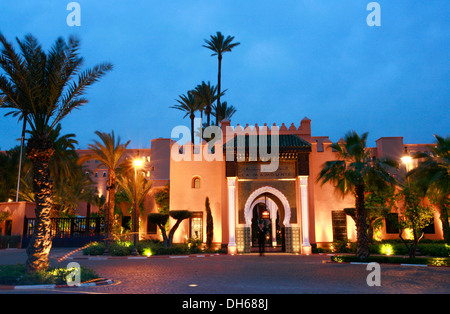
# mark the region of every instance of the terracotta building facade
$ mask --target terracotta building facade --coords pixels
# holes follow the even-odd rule
[[[177,242],[183,242],[200,234],[200,240],[205,241],[206,225],[205,198],[209,197],[214,223],[214,242],[226,246],[230,254],[248,253],[257,245],[256,232],[259,225],[263,224],[267,231],[267,246],[272,247],[284,252],[310,254],[313,246],[325,247],[334,241],[348,239],[356,242],[356,230],[354,221],[344,213],[344,208],[355,207],[353,195],[342,197],[330,183],[323,185],[316,180],[325,161],[336,160],[337,156],[330,147],[332,143],[328,137],[311,135],[311,119],[304,118],[298,126],[253,126],[229,128],[230,121],[223,121],[221,127],[223,141],[215,148],[223,153],[223,159],[206,161],[204,156],[199,156],[205,145],[184,152],[185,158],[172,158],[170,165],[170,208],[174,210],[189,210],[196,213],[197,221],[185,221],[176,236]],[[376,147],[368,148],[373,158],[388,157],[398,161],[407,154],[430,151],[430,145],[422,144],[405,144],[402,137],[384,137],[376,140]],[[257,156],[252,158],[251,150],[258,152],[261,144],[256,132],[265,129],[265,134],[269,134],[276,127],[278,139],[278,151],[276,157],[278,166],[275,171],[265,172],[261,168],[268,163]],[[439,218],[436,213],[431,232],[427,232],[426,239],[442,239],[442,231]],[[381,239],[398,238],[398,233],[385,224],[377,236]],[[183,151],[176,143],[172,143],[173,152]],[[402,168],[395,175],[405,173],[407,169]],[[227,131],[232,130],[233,136],[227,136]],[[402,166],[415,167],[413,160],[411,164]],[[266,136],[268,143],[270,148],[270,136]],[[236,139],[242,134],[242,142]],[[232,149],[227,151],[230,142]]]
[[[207,216],[205,202],[208,197],[213,221],[213,242],[215,246],[225,248],[230,254],[249,253],[257,244],[256,231],[259,226],[264,226],[266,231],[266,246],[276,251],[303,254],[310,254],[313,247],[325,247],[337,240],[349,239],[356,242],[356,230],[354,221],[344,213],[344,208],[354,208],[354,199],[352,195],[343,196],[329,183],[322,185],[317,179],[324,162],[337,159],[337,155],[331,148],[332,141],[326,136],[313,136],[311,132],[311,120],[305,117],[299,125],[263,126],[241,126],[231,127],[230,121],[224,120],[216,131],[220,132],[212,142],[193,145],[168,138],[152,139],[150,149],[128,149],[125,158],[141,158],[144,162],[143,174],[152,182],[152,188],[144,203],[144,213],[140,217],[140,239],[161,238],[156,227],[147,221],[148,214],[160,211],[153,195],[170,184],[170,210],[188,210],[193,213],[192,217],[183,221],[174,236],[174,242],[182,243],[193,239],[206,243]],[[376,140],[376,147],[368,148],[373,159],[387,157],[399,161],[406,155],[418,152],[429,152],[432,144],[405,144],[402,137],[384,137]],[[20,233],[23,229],[23,215],[33,216],[31,203],[12,203],[0,203],[0,210],[9,210],[18,219],[0,224],[3,235],[8,229]],[[93,160],[84,165],[91,174],[100,195],[106,195],[107,170]],[[442,226],[436,211],[433,224],[424,237],[431,239],[442,239]],[[392,239],[399,237],[385,222],[378,235],[379,239]],[[410,164],[403,166],[396,175],[407,172],[407,167],[417,167],[417,161],[412,160]],[[86,204],[80,203],[77,215],[86,216]],[[86,154],[87,150],[78,150],[79,155]],[[91,212],[99,210],[93,206]],[[125,206],[122,213],[127,216]],[[276,167],[269,169],[274,162]]]

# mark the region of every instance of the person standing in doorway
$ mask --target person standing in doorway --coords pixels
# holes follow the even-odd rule
[[[259,226],[258,231],[258,236],[259,250],[260,256],[264,256],[265,249],[265,245],[266,229],[264,226],[265,225],[261,223]]]

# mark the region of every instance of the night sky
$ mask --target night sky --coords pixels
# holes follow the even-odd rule
[[[130,148],[148,148],[152,138],[170,137],[172,128],[178,125],[190,125],[188,118],[183,119],[183,113],[168,107],[176,104],[175,99],[205,80],[217,85],[217,57],[211,57],[211,51],[203,47],[204,40],[219,30],[242,44],[224,55],[222,69],[222,89],[229,89],[222,99],[238,108],[231,124],[294,124],[298,127],[305,115],[312,120],[313,136],[329,136],[332,141],[337,141],[348,131],[369,132],[369,145],[374,146],[376,139],[385,136],[404,136],[404,143],[432,143],[434,134],[449,136],[450,105],[450,2],[446,0],[412,1],[408,0],[378,1],[381,8],[381,26],[368,26],[366,19],[370,12],[365,8],[370,0],[309,0],[253,1],[217,0],[197,1],[185,0],[145,1],[108,0],[78,0],[81,7],[81,27],[69,27],[66,21],[68,0],[0,0],[0,31],[11,42],[29,33],[37,37],[47,51],[59,36],[77,35],[82,41],[81,52],[87,68],[104,61],[113,62],[115,69],[90,88],[87,94],[90,102],[62,121],[63,133],[75,133],[81,150],[94,139],[96,130],[107,132],[114,130],[124,141],[131,140]],[[19,143],[21,126],[14,117],[3,117],[7,110],[1,109],[0,114],[0,149],[6,150]]]

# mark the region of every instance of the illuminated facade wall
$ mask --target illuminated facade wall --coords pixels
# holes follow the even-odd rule
[[[308,244],[315,246],[326,246],[343,235],[351,241],[356,241],[356,230],[354,221],[348,216],[343,215],[343,208],[352,208],[356,205],[352,194],[343,197],[330,182],[323,185],[317,181],[319,173],[326,161],[335,160],[337,156],[330,147],[332,143],[327,136],[311,136],[311,121],[305,117],[297,128],[293,123],[289,128],[283,124],[279,129],[279,134],[294,134],[309,142],[311,147],[308,159],[309,164],[308,173],[302,176],[298,174],[283,180],[268,181],[258,178],[253,181],[244,179],[237,174],[229,174],[226,162],[195,161],[193,156],[189,161],[171,161],[170,167],[171,197],[171,209],[186,209],[196,211],[203,211],[203,236],[205,232],[206,217],[204,211],[205,196],[210,197],[213,211],[215,235],[214,242],[236,246],[235,251],[245,250],[245,246],[239,247],[240,238],[248,237],[248,221],[246,221],[245,204],[249,199],[251,194],[259,189],[265,189],[270,193],[270,187],[284,195],[280,197],[273,196],[271,200],[284,216],[280,199],[285,196],[292,212],[291,227],[299,232],[298,246],[303,253],[307,250]],[[374,159],[388,157],[399,161],[401,166],[395,176],[405,173],[405,165],[400,162],[405,154],[430,151],[430,144],[403,144],[403,137],[384,137],[376,140],[376,146],[368,149]],[[434,220],[435,233],[425,234],[427,239],[442,239],[442,229],[437,211]],[[178,241],[182,242],[189,238],[190,226],[187,220],[176,237]],[[386,239],[398,238],[398,234],[388,233],[385,225],[377,236]],[[194,178],[199,178],[199,188],[194,188]],[[302,188],[307,190],[307,198],[301,195]],[[417,166],[416,160],[407,167]],[[234,129],[246,130],[247,127],[237,127]],[[258,199],[253,199],[255,205]]]
[[[246,251],[254,227],[253,222],[254,208],[264,203],[270,209],[270,217],[267,223],[271,225],[272,233],[268,243],[280,244],[278,238],[281,229],[291,237],[289,243],[291,251],[303,253],[308,252],[312,246],[326,246],[341,236],[356,241],[356,231],[354,221],[348,216],[342,215],[343,209],[354,207],[354,198],[351,194],[344,197],[329,183],[323,185],[317,181],[318,175],[324,163],[337,157],[330,147],[333,142],[326,136],[312,136],[311,131],[311,120],[304,118],[298,127],[292,124],[288,127],[283,124],[279,127],[280,138],[284,136],[296,136],[307,143],[307,149],[280,153],[281,167],[277,174],[280,178],[261,177],[257,170],[258,163],[244,162],[230,163],[224,160],[207,161],[201,154],[186,152],[182,161],[176,161],[172,158],[171,151],[177,144],[169,138],[152,139],[150,149],[127,149],[125,158],[135,158],[139,155],[144,161],[144,175],[152,181],[152,189],[149,193],[144,205],[145,211],[140,220],[140,238],[160,238],[158,231],[147,223],[147,214],[159,211],[153,196],[170,182],[170,210],[188,210],[194,213],[193,218],[184,220],[175,234],[174,242],[185,242],[190,238],[197,238],[206,242],[206,216],[205,201],[208,196],[213,217],[214,229],[213,244],[231,247],[231,252]],[[398,161],[406,155],[418,152],[430,152],[430,144],[405,144],[402,137],[382,137],[376,141],[376,147],[367,148],[373,158],[389,157]],[[91,161],[83,164],[90,173],[100,195],[106,195],[107,170],[97,162]],[[426,234],[427,239],[442,239],[442,227],[437,210],[434,219],[434,232]],[[399,235],[388,231],[385,225],[377,236],[384,239],[396,239]],[[417,160],[412,160],[410,164],[401,164],[401,168],[394,175],[398,176],[417,165]],[[81,202],[76,214],[86,216],[86,204]],[[246,132],[250,126],[238,126],[233,130]],[[223,132],[230,125],[230,121],[223,121],[222,127]],[[122,211],[126,216],[129,205],[121,204]],[[88,150],[78,150],[79,155],[87,154]],[[93,204],[91,214],[99,210]]]

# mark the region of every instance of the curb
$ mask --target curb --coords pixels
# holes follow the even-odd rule
[[[407,264],[389,263],[378,263],[381,265],[394,265],[398,266],[415,267],[430,267],[441,268],[450,267],[450,266],[439,266],[424,264]],[[367,265],[372,262],[336,262],[323,260],[322,263],[325,264],[329,263],[330,264],[343,264],[362,265]]]
[[[98,261],[107,260],[143,260],[147,259],[170,258],[174,259],[187,258],[200,258],[218,256],[223,255],[221,254],[193,254],[189,255],[167,255],[145,256],[94,256],[72,257],[66,257],[59,261],[66,260],[100,260]]]
[[[44,289],[49,289],[70,288],[81,288],[86,287],[101,286],[111,284],[115,283],[113,282],[115,281],[108,279],[109,280],[103,279],[102,280],[91,282],[82,283],[78,285],[75,285],[71,286],[63,284],[57,285],[58,284],[38,285],[27,285],[5,286],[0,286],[0,291],[5,290],[23,290]]]

